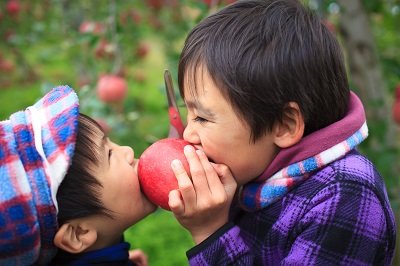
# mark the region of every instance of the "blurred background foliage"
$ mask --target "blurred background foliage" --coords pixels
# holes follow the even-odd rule
[[[164,69],[169,68],[174,80],[179,104],[184,106],[178,94],[176,80],[178,59],[186,34],[200,20],[224,5],[230,4],[234,0],[147,0],[143,1],[89,0],[72,1],[64,0],[0,0],[0,119],[5,119],[12,113],[27,107],[56,85],[68,84],[75,89],[80,97],[81,111],[95,118],[116,142],[133,147],[137,158],[151,143],[168,135],[167,103],[163,77]],[[307,0],[306,4],[316,11],[327,26],[337,37],[343,46],[348,66],[352,89],[360,96],[365,105],[371,135],[360,149],[369,156],[383,176],[387,185],[390,199],[399,221],[400,205],[400,165],[399,146],[400,98],[400,0],[395,0]],[[185,230],[180,228],[170,212],[159,210],[125,232],[126,238],[134,247],[140,247],[148,254],[151,265],[187,265],[185,252],[194,244]],[[400,265],[397,255],[393,265]],[[395,96],[396,86],[399,90],[397,101]]]

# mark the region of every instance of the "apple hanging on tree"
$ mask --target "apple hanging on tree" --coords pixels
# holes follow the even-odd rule
[[[9,15],[13,16],[17,16],[21,9],[20,4],[18,0],[11,0],[7,2],[6,9]]]
[[[162,0],[146,0],[146,3],[147,5],[155,10],[159,10],[163,7],[164,1]]]
[[[104,24],[100,22],[90,21],[86,21],[82,22],[79,28],[79,32],[85,34],[91,34],[101,36],[105,32],[106,28]]]
[[[5,59],[0,58],[0,74],[1,72],[8,73],[12,73],[15,69],[15,65],[12,61]]]
[[[115,56],[116,48],[114,44],[103,38],[101,38],[97,44],[94,51],[97,58],[102,58],[111,59]]]
[[[148,54],[150,50],[150,47],[148,43],[144,41],[140,41],[136,49],[135,55],[139,58],[141,59],[145,58]]]
[[[143,193],[148,197],[150,201],[166,210],[170,210],[168,203],[168,196],[170,191],[178,188],[178,183],[171,167],[171,162],[176,159],[181,161],[187,173],[189,173],[189,165],[183,151],[185,146],[191,144],[183,139],[166,138],[158,141],[154,143],[143,152],[139,159],[138,168],[138,172],[139,180]]]
[[[335,34],[337,30],[336,31],[336,27],[335,24],[330,21],[326,19],[323,19],[322,22],[331,33]]]
[[[126,81],[122,78],[118,76],[109,74],[101,76],[97,84],[97,95],[100,100],[106,103],[117,103],[123,101],[123,100],[126,96],[128,88]]]

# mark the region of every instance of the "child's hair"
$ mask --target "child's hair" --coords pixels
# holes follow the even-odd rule
[[[180,92],[184,99],[184,86],[188,86],[189,92],[196,96],[195,80],[196,72],[204,67],[222,94],[232,105],[237,115],[247,122],[251,129],[252,141],[256,140],[266,132],[271,130],[275,122],[282,121],[282,115],[289,101],[298,103],[305,122],[305,136],[341,119],[346,113],[348,107],[349,87],[341,48],[334,36],[321,22],[319,18],[298,1],[247,0],[237,2],[206,18],[191,31],[186,40],[179,63],[178,76]]]
[[[61,225],[70,220],[95,215],[104,215],[112,218],[112,212],[103,206],[100,193],[103,188],[101,183],[97,180],[93,174],[93,170],[100,162],[100,146],[104,133],[97,122],[84,114],[80,114],[78,118],[78,127],[74,153],[71,165],[68,170],[66,175],[59,188],[57,194],[57,199],[59,211],[58,214],[58,224]]]

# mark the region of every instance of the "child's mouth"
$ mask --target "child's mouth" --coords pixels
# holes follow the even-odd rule
[[[198,145],[194,145],[194,147],[198,150],[199,150],[203,151],[206,155],[209,161],[209,162],[214,163],[216,162],[212,159],[212,158],[207,155],[202,147],[203,146]]]

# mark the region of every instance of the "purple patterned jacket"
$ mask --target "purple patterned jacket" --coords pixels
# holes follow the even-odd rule
[[[311,177],[301,185],[288,192],[282,199],[265,208],[255,212],[247,212],[236,208],[232,213],[232,222],[224,226],[206,240],[187,252],[190,265],[390,265],[393,257],[395,242],[395,220],[389,202],[383,180],[377,172],[370,161],[356,151],[352,151],[348,155],[324,168]]]

